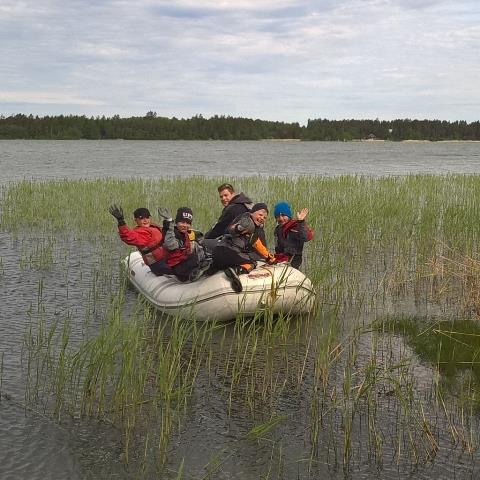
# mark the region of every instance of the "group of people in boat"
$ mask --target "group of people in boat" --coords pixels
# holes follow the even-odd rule
[[[137,208],[133,213],[136,226],[132,229],[127,226],[122,208],[116,205],[110,205],[109,212],[117,219],[119,236],[124,243],[138,247],[144,261],[155,275],[174,275],[182,282],[192,282],[204,275],[209,275],[222,269],[230,280],[233,289],[238,292],[242,292],[242,284],[237,275],[248,273],[255,268],[257,261],[263,261],[269,264],[288,262],[296,269],[301,266],[304,243],[313,238],[313,231],[305,221],[309,209],[303,208],[294,216],[290,205],[285,201],[278,202],[274,207],[274,214],[277,224],[275,230],[275,254],[268,250],[265,236],[264,225],[269,213],[268,206],[264,203],[254,203],[243,193],[236,193],[232,185],[225,183],[218,187],[219,198],[224,207],[217,223],[204,235],[193,227],[193,213],[191,207],[179,207],[174,220],[167,209],[159,208],[158,213],[163,220],[162,226],[152,222],[150,211],[146,208]]]

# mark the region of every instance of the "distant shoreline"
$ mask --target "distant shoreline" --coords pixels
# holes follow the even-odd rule
[[[480,140],[432,140],[424,139],[426,140],[411,139],[397,140],[399,141],[394,140],[374,139],[361,139],[359,140],[352,140],[353,142],[386,143],[384,142],[407,143],[440,143],[438,142],[447,143],[480,143]]]
[[[258,142],[293,143],[302,142],[306,143],[313,142],[344,143],[480,143],[480,140],[422,140],[414,139],[396,140],[374,139],[329,140],[316,140],[292,138],[278,139],[273,138],[257,139],[244,139],[240,140],[232,139],[188,139],[135,139],[113,138],[92,138],[94,139],[84,138],[63,139],[55,138],[0,138],[0,141],[33,141],[37,142],[48,141],[64,141],[68,142],[73,141],[83,141],[87,142],[94,141],[130,141],[134,142],[143,141],[149,141],[156,142],[160,141],[171,142],[179,141],[206,142],[227,142],[231,141],[240,142],[250,142],[248,141]]]
[[[309,119],[306,125],[294,123],[225,116],[214,116],[206,119],[200,115],[185,119],[160,117],[154,112],[149,112],[143,117],[120,118],[119,116],[107,117],[63,116],[41,117],[20,114],[8,117],[0,115],[0,139],[95,140],[178,140],[273,141],[282,142],[303,141],[354,142],[367,141],[371,142],[406,141],[412,142],[431,141],[480,141],[480,121],[468,123],[464,121],[451,122],[436,120],[419,120],[401,119],[389,121],[371,120],[343,120]]]

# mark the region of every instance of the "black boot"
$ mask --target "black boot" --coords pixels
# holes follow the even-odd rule
[[[224,268],[224,272],[227,277],[230,281],[233,290],[237,293],[241,293],[243,289],[243,287],[238,275],[233,267],[229,267],[225,269]]]

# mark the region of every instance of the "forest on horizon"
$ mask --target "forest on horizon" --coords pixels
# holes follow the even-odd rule
[[[101,116],[92,117],[73,115],[46,116],[42,117],[22,114],[8,116],[0,115],[0,139],[48,139],[52,140],[107,139],[142,140],[269,140],[293,139],[309,141],[347,141],[371,139],[396,141],[409,140],[426,140],[433,141],[456,140],[480,140],[480,122],[429,120],[399,119],[390,121],[380,120],[363,120],[347,119],[343,120],[311,119],[303,126],[296,122],[292,123],[216,115],[209,118],[198,115],[186,119],[170,118],[157,116],[156,112],[149,111],[145,116],[139,117]]]

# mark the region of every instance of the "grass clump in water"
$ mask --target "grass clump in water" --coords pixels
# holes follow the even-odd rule
[[[381,322],[382,331],[404,335],[407,340],[408,344],[422,360],[438,367],[440,372],[451,379],[455,379],[458,372],[467,370],[472,372],[480,389],[480,324],[471,320],[444,320],[431,323],[426,323],[424,319],[408,317],[401,317],[396,319],[389,319]]]

